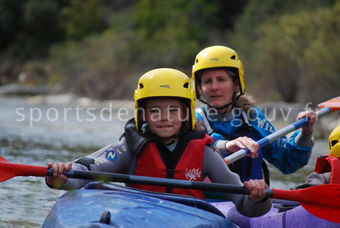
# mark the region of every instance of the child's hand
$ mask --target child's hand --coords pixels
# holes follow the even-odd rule
[[[259,144],[252,139],[248,137],[239,137],[235,139],[227,142],[226,145],[225,144],[227,150],[231,152],[235,152],[241,149],[247,148],[250,152],[250,157],[254,158],[258,157]]]
[[[51,164],[53,163],[48,163],[48,168],[53,168],[53,176],[46,177],[46,182],[47,184],[56,188],[61,188],[67,180],[67,177],[64,175],[62,174],[70,170],[72,166],[72,163],[59,163]]]
[[[269,188],[268,187],[268,185],[262,180],[250,180],[244,182],[244,186],[250,193],[248,197],[252,201],[258,202],[264,199],[265,197],[265,189]]]

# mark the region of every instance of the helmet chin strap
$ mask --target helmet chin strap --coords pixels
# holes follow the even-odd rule
[[[236,93],[234,93],[232,98],[232,102],[229,103],[222,106],[218,106],[220,107],[210,105],[208,102],[200,98],[199,99],[200,101],[210,107],[218,110],[219,111],[223,110],[223,109],[227,110],[230,105],[233,109],[235,106],[237,101],[242,94],[236,95]]]

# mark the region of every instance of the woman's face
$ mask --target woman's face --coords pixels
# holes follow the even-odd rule
[[[239,86],[233,81],[231,76],[223,69],[212,69],[210,70],[204,70],[201,75],[201,82],[198,86],[199,93],[201,94],[208,103],[210,105],[214,107],[221,107],[232,102],[232,98],[234,93],[239,91]]]
[[[179,133],[182,125],[182,121],[184,121],[185,111],[182,102],[178,100],[174,99],[153,99],[146,102],[146,108],[145,117],[147,122],[152,133],[161,137],[166,138],[171,137]]]

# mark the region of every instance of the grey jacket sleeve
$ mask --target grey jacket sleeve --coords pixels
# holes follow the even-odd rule
[[[205,149],[203,165],[203,176],[208,176],[212,182],[230,184],[239,186],[243,186],[238,175],[230,170],[220,155],[209,147],[206,147]],[[262,202],[254,202],[249,199],[247,195],[225,193],[226,197],[232,201],[235,205],[236,209],[242,214],[249,217],[255,217],[260,216],[266,213],[270,210],[271,206],[271,199],[268,199]]]
[[[72,162],[72,170],[93,171],[108,172],[115,173],[113,172],[125,173],[129,172],[131,161],[132,163],[133,156],[128,149],[124,137],[119,143],[113,145],[109,145],[83,158],[78,159]],[[67,182],[64,184],[63,189],[78,189],[85,186],[88,183],[95,180],[87,180],[68,178]]]
[[[312,172],[312,173],[308,175],[306,179],[306,183],[314,186],[315,185],[329,184],[330,182],[330,172],[320,173]]]

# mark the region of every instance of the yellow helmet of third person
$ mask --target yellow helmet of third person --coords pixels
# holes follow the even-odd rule
[[[336,157],[340,158],[340,125],[339,125],[331,132],[328,139],[329,141],[329,145],[330,155]]]
[[[214,68],[228,68],[234,71],[238,78],[240,90],[241,95],[245,93],[244,72],[243,64],[242,63],[237,52],[230,48],[225,46],[212,46],[204,49],[197,54],[195,60],[194,64],[192,68],[192,76],[196,86],[196,93],[198,92],[197,89],[199,76],[199,72],[205,69]],[[199,97],[199,94],[196,95]]]
[[[181,71],[169,68],[157,68],[159,69],[154,69],[144,74],[139,80],[138,85],[134,92],[135,118],[137,131],[141,131],[141,117],[140,110],[142,101],[151,98],[173,98],[178,99],[187,103],[190,110],[190,114],[189,118],[191,131],[195,129],[195,109],[196,101],[193,87],[192,86],[191,79],[185,74]]]

